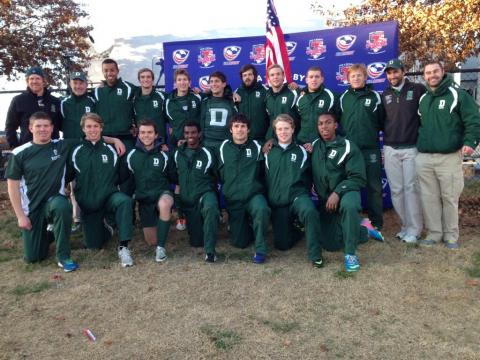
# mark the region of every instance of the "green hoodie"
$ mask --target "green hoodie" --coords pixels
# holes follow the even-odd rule
[[[217,153],[219,175],[223,186],[222,190],[227,202],[248,202],[254,195],[263,193],[264,189],[261,178],[263,167],[263,155],[261,149],[261,145],[255,140],[249,140],[244,144],[236,144],[231,140],[225,140],[221,145]]]
[[[309,92],[307,87],[305,88],[295,104],[300,117],[300,128],[297,138],[299,144],[312,143],[318,136],[317,124],[319,115],[328,112],[335,112],[337,109],[337,100],[333,93],[322,84],[318,90],[314,92]]]
[[[159,135],[163,144],[166,142],[166,127],[164,111],[165,95],[162,91],[153,89],[149,95],[142,95],[142,90],[138,87],[134,102],[134,110],[135,122],[137,126],[140,121],[147,118],[154,121],[156,123]]]
[[[97,114],[100,115],[104,123],[103,134],[109,136],[129,135],[134,120],[133,105],[134,96],[136,92],[136,86],[124,81],[120,78],[118,78],[114,86],[110,86],[104,81],[102,87],[97,87],[94,92],[95,100],[97,101],[96,110]]]
[[[172,167],[171,162],[167,154],[161,150],[161,143],[158,141],[153,149],[147,150],[138,139],[135,147],[127,155],[126,160],[128,168],[133,175],[135,186],[135,199],[140,201],[149,202],[157,202],[162,193],[170,189],[169,175]]]
[[[341,113],[340,124],[345,132],[346,136],[352,141],[361,149],[378,149],[378,132],[383,129],[384,113],[384,109],[381,100],[380,95],[368,85],[361,89],[352,89],[351,87],[342,94],[339,101],[340,113]]]
[[[191,206],[197,203],[206,192],[215,191],[214,177],[215,173],[215,168],[214,157],[210,150],[205,147],[201,146],[196,149],[189,149],[185,143],[177,149],[174,154],[174,159],[180,187],[180,198],[185,204]]]
[[[266,109],[265,101],[268,88],[260,82],[258,82],[248,88],[243,84],[234,92],[241,96],[241,101],[238,105],[238,112],[247,116],[251,123],[249,138],[264,141],[269,125],[269,118]]]
[[[165,112],[169,123],[172,129],[172,132],[170,136],[170,143],[176,145],[178,141],[184,138],[184,124],[189,121],[194,121],[199,123],[200,119],[201,100],[201,96],[190,91],[185,96],[177,96],[177,91],[175,88],[168,96],[165,103]]]
[[[202,100],[201,107],[201,111],[200,124],[202,129],[203,143],[205,146],[212,147],[218,146],[225,140],[230,138],[229,121],[232,116],[238,112],[231,98],[231,88],[225,88],[226,90],[223,97],[216,97],[210,94],[209,94]]]
[[[268,198],[271,205],[277,207],[287,206],[294,201],[296,197],[305,194],[309,194],[311,182],[309,171],[310,164],[306,150],[302,146],[292,143],[284,149],[275,141],[271,150],[265,156],[265,162],[266,180],[268,192]]]
[[[358,191],[366,185],[366,178],[365,165],[362,153],[356,145],[343,137],[337,135],[333,141],[325,142],[320,138],[313,142],[312,163],[312,171],[315,188],[319,198],[326,201],[331,193],[335,192],[341,197],[346,193],[350,191]]]
[[[295,121],[296,126],[296,130],[298,130],[298,122],[299,116],[295,105],[296,105],[298,94],[296,90],[292,90],[288,88],[288,84],[284,84],[281,90],[277,93],[273,92],[272,87],[267,91],[266,98],[266,108],[269,116],[270,122],[268,130],[266,135],[266,139],[272,139],[274,134],[273,133],[272,123],[276,117],[280,114],[289,114]]]
[[[63,132],[63,137],[66,139],[83,139],[84,134],[80,126],[81,117],[88,112],[95,112],[95,108],[96,104],[94,99],[90,96],[86,94],[79,96],[72,94],[62,99],[60,105],[60,109],[63,119],[60,130]]]
[[[119,191],[117,186],[119,178],[119,161],[118,156],[115,150],[111,145],[107,145],[102,139],[94,144],[87,140],[83,140],[80,145],[73,148],[71,157],[69,161],[69,169],[74,172],[76,181],[74,190],[76,199],[83,211],[96,211],[102,209],[107,198],[113,193]]]
[[[465,91],[461,89],[455,84],[450,76],[446,75],[435,91],[427,87],[427,92],[420,98],[419,105],[420,122],[419,135],[417,141],[417,145],[418,151],[428,153],[452,153],[459,149],[464,145],[470,146],[471,148],[475,149],[479,142],[480,136],[480,117],[477,105],[472,97]]]

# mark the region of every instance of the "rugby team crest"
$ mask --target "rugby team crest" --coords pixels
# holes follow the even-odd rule
[[[385,52],[385,49],[388,44],[388,40],[385,36],[384,31],[375,31],[369,33],[369,38],[366,42],[366,50],[367,48],[369,54],[376,54]]]
[[[253,62],[256,65],[260,65],[265,63],[266,55],[265,49],[265,45],[263,44],[254,44],[256,45],[252,45],[252,50],[250,53],[250,58]]]
[[[200,53],[197,58],[198,62],[202,68],[208,68],[212,67],[216,59],[216,57],[214,53],[213,48],[210,47],[200,48]]]
[[[336,74],[336,81],[337,79],[339,85],[342,86],[347,86],[349,85],[348,78],[348,69],[354,64],[350,63],[343,63],[345,64],[340,64],[339,67],[338,71]]]
[[[345,56],[352,55],[354,54],[354,50],[349,50],[354,44],[356,40],[357,36],[356,35],[346,34],[348,35],[344,35],[337,37],[336,42],[336,46],[338,50],[341,50],[335,54],[337,55],[335,56]]]
[[[306,53],[308,56],[308,60],[319,60],[325,58],[324,54],[326,53],[327,49],[326,45],[324,43],[324,39],[320,38],[316,39],[313,39],[309,40],[309,44],[307,48],[306,49]]]

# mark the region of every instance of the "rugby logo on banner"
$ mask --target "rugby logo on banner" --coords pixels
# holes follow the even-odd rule
[[[318,60],[323,59],[326,57],[322,55],[326,54],[327,48],[325,44],[324,43],[324,39],[320,38],[317,39],[313,39],[309,40],[309,45],[306,49],[306,53],[309,57],[308,56],[308,60]]]
[[[256,45],[252,45],[252,50],[250,53],[250,58],[253,62],[254,65],[260,65],[265,64],[266,54],[265,49],[265,45],[263,44],[254,44]]]
[[[349,35],[344,35],[337,37],[336,42],[336,46],[338,50],[340,50],[341,51],[336,53],[336,56],[344,56],[353,55],[355,51],[346,51],[348,50],[353,46],[356,40],[357,36],[355,35],[347,34]]]
[[[198,84],[201,90],[205,92],[210,90],[209,81],[209,75],[199,77]]]
[[[202,68],[208,68],[213,67],[213,63],[215,62],[216,58],[213,48],[210,47],[200,48],[200,53],[198,56],[198,62]]]
[[[341,64],[339,65],[338,70],[336,74],[336,80],[339,82],[338,85],[343,86],[347,86],[349,85],[348,78],[348,72],[349,68],[354,64],[351,63],[344,63],[346,64]]]
[[[376,62],[367,65],[367,72],[368,76],[373,80],[366,81],[369,83],[374,83],[385,82],[385,78],[381,79],[379,79],[384,73],[386,67],[386,63],[384,62]]]
[[[373,32],[369,32],[369,38],[366,42],[366,50],[372,50],[367,53],[371,54],[377,54],[385,52],[385,49],[388,44],[388,40],[385,36],[384,31],[377,31]]]
[[[237,61],[234,61],[240,54],[242,48],[239,46],[232,45],[225,47],[223,50],[223,54],[226,61],[222,63],[224,64],[222,65],[237,65],[241,62]]]
[[[297,46],[297,42],[291,41],[286,41],[287,54],[288,54],[290,62],[295,60],[295,57],[293,56],[291,56],[294,52]]]

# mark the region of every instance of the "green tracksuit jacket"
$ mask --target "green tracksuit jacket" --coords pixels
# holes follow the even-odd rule
[[[63,137],[67,139],[79,139],[83,138],[84,134],[80,126],[81,117],[88,112],[95,112],[95,99],[87,94],[79,96],[72,94],[62,99],[60,105],[60,110],[63,117],[63,121],[61,125],[61,130],[63,133]]]
[[[128,168],[133,175],[135,184],[135,199],[139,201],[151,203],[157,201],[162,193],[170,189],[169,177],[171,169],[171,163],[167,154],[161,150],[161,143],[157,142],[152,150],[147,150],[138,139],[136,145],[127,155],[126,160]]]
[[[196,205],[204,193],[211,191],[215,191],[214,181],[215,169],[214,157],[210,150],[202,146],[196,149],[189,149],[185,143],[175,151],[174,158],[178,180],[180,187],[180,199],[188,206]]]
[[[235,92],[241,97],[241,101],[238,105],[238,112],[247,116],[251,123],[250,128],[250,138],[263,141],[265,138],[269,125],[269,119],[268,114],[266,111],[266,106],[265,101],[268,88],[259,81],[250,87],[247,87],[242,84]]]
[[[378,132],[383,129],[384,111],[380,96],[376,91],[371,89],[368,84],[365,88],[359,89],[348,88],[340,97],[339,104],[341,116],[340,123],[347,137],[357,145],[361,149],[378,149]]]
[[[165,112],[169,123],[172,129],[172,132],[170,136],[170,144],[173,144],[175,148],[178,141],[179,140],[183,139],[184,125],[187,121],[194,121],[199,122],[200,118],[201,96],[190,91],[186,96],[177,96],[177,90],[173,90],[168,96],[165,103]]]
[[[450,76],[446,75],[438,87],[434,90],[427,87],[427,92],[420,98],[419,105],[420,122],[419,135],[417,141],[417,145],[418,151],[428,153],[452,153],[459,149],[464,145],[474,148],[478,145],[480,138],[480,118],[478,106],[470,95],[455,84]]]
[[[100,115],[104,122],[103,134],[111,136],[128,135],[130,134],[130,130],[134,120],[133,105],[134,98],[137,87],[119,78],[114,86],[108,86],[106,82],[104,82],[103,87],[97,87],[94,92],[94,96],[97,103],[96,106],[96,112]]]
[[[318,90],[314,92],[309,92],[307,87],[297,100],[296,107],[300,117],[300,127],[297,139],[299,144],[311,143],[313,141],[318,137],[318,133],[317,124],[319,115],[327,112],[336,111],[337,109],[337,100],[333,93],[322,84]]]
[[[366,179],[365,166],[363,156],[358,147],[354,143],[338,135],[332,142],[325,142],[321,139],[318,139],[313,142],[312,163],[312,171],[315,188],[319,198],[326,201],[331,193],[334,192],[338,194],[340,198],[346,193],[350,191],[358,191],[366,185]]]
[[[111,194],[119,191],[117,187],[118,181],[119,161],[118,156],[115,150],[111,145],[107,145],[102,139],[95,144],[84,139],[81,144],[73,148],[69,163],[70,171],[74,172],[76,183],[74,190],[76,199],[83,211],[92,212],[102,209],[106,200]]]
[[[239,145],[230,140],[225,140],[221,145],[218,151],[217,157],[218,161],[218,169],[223,186],[222,190],[227,202],[240,202],[245,203],[249,201],[253,196],[264,192],[264,187],[261,178],[263,167],[263,156],[260,144],[255,140],[249,140],[244,144]]]
[[[162,143],[166,143],[166,126],[164,110],[165,99],[166,97],[162,91],[153,89],[149,95],[142,95],[142,90],[138,87],[134,100],[134,114],[135,122],[137,126],[140,121],[148,118],[156,123]]]
[[[209,147],[218,146],[226,139],[230,138],[229,122],[232,115],[236,114],[237,110],[231,98],[231,93],[226,93],[224,97],[215,97],[210,94],[203,99],[201,105],[201,113],[200,124],[202,129],[203,139],[203,144]]]
[[[271,205],[275,207],[287,206],[293,202],[295,198],[301,195],[309,195],[310,187],[311,182],[309,172],[310,165],[306,150],[301,146],[294,143],[290,144],[285,150],[275,142],[272,148],[265,156],[265,162],[266,180],[268,192],[268,198]]]
[[[281,92],[276,93],[270,88],[267,92],[265,101],[266,103],[266,107],[270,121],[269,128],[267,132],[266,139],[270,139],[273,138],[273,130],[271,126],[273,121],[276,117],[278,115],[283,113],[288,114],[295,120],[296,130],[298,130],[298,126],[299,116],[296,107],[296,103],[298,98],[298,94],[296,90],[289,89],[287,84],[285,84],[280,91]]]

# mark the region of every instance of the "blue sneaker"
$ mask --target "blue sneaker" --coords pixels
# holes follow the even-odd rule
[[[429,239],[423,239],[419,241],[419,244],[420,246],[429,247],[433,246],[437,243],[433,240]]]
[[[71,272],[77,270],[79,267],[77,263],[76,263],[71,259],[65,259],[67,260],[60,261],[58,262],[58,266],[61,268],[63,268],[64,272]]]
[[[344,261],[345,269],[347,272],[355,272],[359,270],[360,268],[360,266],[358,257],[359,256],[346,254],[344,257]]]
[[[266,258],[265,254],[259,253],[255,253],[255,254],[252,259],[253,263],[258,264],[262,264],[264,263]]]
[[[447,240],[445,243],[446,247],[451,250],[455,250],[459,249],[459,246],[457,242],[453,240]]]
[[[384,238],[382,234],[377,228],[373,227],[373,226],[368,218],[364,218],[361,222],[361,226],[363,226],[367,228],[369,236],[380,242],[384,242]]]

